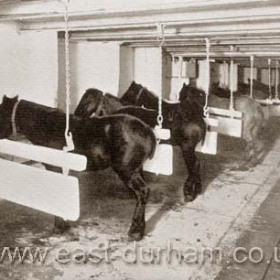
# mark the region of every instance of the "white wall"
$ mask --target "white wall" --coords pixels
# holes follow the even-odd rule
[[[248,82],[250,79],[250,75],[251,69],[247,67],[245,67],[244,70],[244,77],[243,82],[246,83],[250,83]],[[257,79],[257,68],[253,68],[253,79]]]
[[[119,94],[117,95],[121,96],[127,90],[131,83],[134,79],[134,48],[133,48],[126,46],[121,46],[120,49],[120,68],[119,87]]]
[[[217,63],[218,69],[218,75],[217,80],[219,83],[219,85],[220,87],[230,89],[231,75],[230,71],[231,68],[229,63],[222,63],[218,64]],[[237,64],[233,64],[233,68],[232,79],[233,84],[232,85],[233,91],[236,91],[238,87],[238,66]]]
[[[87,89],[93,87],[117,96],[119,89],[120,55],[120,48],[119,43],[114,42],[110,43],[94,42],[81,41],[70,43],[70,58],[71,80],[71,112],[73,112],[85,91]],[[59,85],[58,106],[63,109],[65,105],[65,65],[64,46],[64,42],[59,42]]]
[[[18,33],[16,24],[12,23],[0,23],[0,99],[4,94],[11,96],[18,94],[20,98],[51,106],[56,106],[57,88],[58,65],[57,52],[57,33],[53,31],[29,32]]]
[[[169,55],[167,59],[167,63],[165,64],[168,66],[164,69],[169,69],[169,71],[167,70],[165,78],[166,84],[167,82],[167,77],[169,78],[170,90],[169,89],[168,99],[172,100],[173,101],[178,101],[179,99],[179,93],[184,83],[189,84],[190,80],[189,78],[185,77],[183,77],[182,72],[181,65],[181,61],[178,56],[173,59],[170,55]]]
[[[267,85],[269,85],[269,70],[267,69],[262,69],[261,72],[261,82]],[[271,74],[270,80],[271,78],[271,86],[275,86],[275,77],[276,79],[275,73],[276,73],[275,69],[271,69],[271,73],[270,76]]]
[[[162,86],[161,75],[162,71],[161,70],[162,65],[160,49],[155,47],[145,48],[140,47],[135,49],[134,54],[134,79],[136,82],[141,84],[157,95],[160,95]]]

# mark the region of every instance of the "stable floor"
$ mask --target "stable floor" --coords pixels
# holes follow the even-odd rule
[[[169,177],[145,173],[146,179],[152,190],[146,213],[146,235],[142,241],[135,243],[128,242],[127,233],[135,206],[135,202],[117,176],[110,169],[93,173],[83,173],[77,174],[80,180],[81,202],[81,216],[79,221],[72,223],[72,229],[66,234],[61,236],[52,234],[53,217],[43,213],[5,201],[0,201],[0,249],[20,247],[22,252],[27,245],[34,251],[37,247],[42,250],[49,249],[45,262],[32,264],[27,260],[21,264],[15,261],[11,264],[8,258],[2,259],[0,265],[0,279],[27,280],[69,280],[74,279],[87,280],[92,279],[105,280],[109,279],[124,280],[134,279],[139,280],[167,280],[217,279],[221,280],[250,279],[279,279],[277,264],[264,261],[260,264],[236,264],[232,258],[232,253],[237,246],[262,248],[270,259],[274,245],[279,247],[280,231],[278,209],[278,200],[280,189],[278,184],[280,147],[279,128],[280,120],[272,118],[262,132],[261,139],[265,147],[261,165],[242,171],[235,169],[243,162],[244,144],[242,140],[226,137],[219,137],[219,152],[217,156],[199,155],[201,162],[201,173],[204,187],[203,194],[191,203],[183,204],[182,188],[187,175],[180,149],[176,147],[174,159],[175,172]],[[222,253],[221,259],[205,251],[206,248],[214,250],[220,248]]]

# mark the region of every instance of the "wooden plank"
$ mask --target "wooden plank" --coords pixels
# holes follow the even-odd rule
[[[0,160],[0,197],[13,202],[64,218],[66,220],[70,220],[74,221],[78,219],[80,214],[79,197],[79,187],[77,178],[69,176],[65,176],[61,174],[36,168],[1,159]]]
[[[202,142],[198,143],[195,150],[196,152],[200,152],[206,154],[210,154],[214,155],[217,154],[217,143],[218,133],[216,132],[211,131],[207,131],[205,139],[203,145]]]
[[[0,141],[0,153],[28,159],[56,166],[62,167],[73,170],[78,171],[82,171],[86,169],[87,161],[86,157],[84,156],[72,153],[67,153],[63,151],[29,144],[4,139]]]
[[[171,135],[170,130],[168,129],[161,129],[156,127],[154,130],[153,129],[155,135],[157,139],[166,140],[170,139]]]
[[[268,111],[269,117],[280,117],[280,106],[276,105],[267,105],[269,106],[265,106],[263,109],[263,111]]]
[[[212,126],[211,131],[214,131],[220,134],[222,134],[234,137],[241,137],[242,135],[242,120],[240,119],[234,119],[217,116],[216,117],[217,121],[218,119],[218,126],[216,127]]]
[[[215,126],[213,127],[218,127],[218,123],[219,124],[217,119],[211,118],[204,118],[204,120],[207,126],[210,127],[208,126],[212,127]]]
[[[158,174],[167,175],[172,175],[173,171],[173,149],[171,145],[165,144],[158,144],[156,148],[155,154],[153,158],[152,159],[148,159],[144,164],[143,169],[146,171]]]
[[[210,115],[214,115],[225,116],[235,118],[242,118],[243,113],[235,110],[228,110],[219,108],[209,107],[209,113]]]
[[[263,105],[272,105],[273,104],[273,100],[271,99],[272,100],[268,99],[255,99],[257,102]]]

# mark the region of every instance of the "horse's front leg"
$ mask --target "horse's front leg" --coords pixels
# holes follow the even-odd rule
[[[188,171],[188,177],[186,181],[183,189],[184,193],[185,202],[192,201],[202,192],[202,188],[200,176],[200,164],[196,156],[195,151],[195,145],[192,144],[187,141],[183,141],[185,142],[181,143],[181,148],[183,155]]]
[[[69,222],[60,217],[56,216],[55,215],[54,227],[53,232],[56,234],[61,234],[69,230],[70,226]],[[49,171],[60,173],[62,172],[61,168],[52,166],[50,165],[45,164],[46,169]]]

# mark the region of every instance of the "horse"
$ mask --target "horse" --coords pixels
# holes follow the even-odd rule
[[[252,166],[256,166],[259,160],[257,156],[262,151],[262,146],[258,138],[260,132],[264,125],[264,120],[265,116],[261,106],[258,102],[251,98],[247,96],[239,96],[234,98],[234,109],[243,113],[242,126],[242,138],[246,141],[245,156],[246,161],[250,163],[248,164]],[[192,86],[189,86],[184,83],[182,88],[179,94],[179,99],[181,102],[186,98],[191,98],[198,101],[203,107],[205,104],[205,93],[204,91]],[[208,107],[214,107],[224,109],[228,109],[230,101],[228,98],[221,98],[211,93],[208,97]]]
[[[132,218],[132,222],[128,234],[130,240],[139,240],[143,237],[145,229],[145,206],[147,202],[149,194],[149,188],[142,177],[141,173],[144,162],[148,159],[153,157],[156,145],[156,138],[151,128],[140,120],[132,116],[124,115],[117,115],[98,118],[94,117],[86,119],[70,115],[70,129],[72,133],[75,147],[75,153],[81,154],[86,156],[88,161],[87,170],[91,171],[104,169],[110,167],[115,171],[128,188],[134,192],[137,201],[135,211]],[[24,100],[18,100],[18,97],[10,98],[4,96],[0,109],[0,139],[7,138],[12,134],[12,123],[16,123],[16,130],[25,136],[32,144],[58,149],[62,149],[66,144],[64,136],[64,132],[66,124],[65,113],[60,110],[41,105]],[[69,224],[61,218],[55,217],[55,226],[54,231],[57,233],[62,233],[69,228]]]
[[[257,99],[264,99],[268,98],[268,86],[262,84],[256,80],[254,80],[253,87],[253,97]],[[221,98],[230,98],[230,89],[221,88],[218,83],[213,83],[210,88],[210,89],[209,93],[217,96]],[[239,97],[245,95],[250,96],[250,84],[240,83],[238,83],[238,90],[233,92],[233,96],[235,97]]]
[[[206,125],[201,113],[203,110],[199,104],[189,99],[185,99],[181,104],[169,104],[163,101],[163,128],[171,129],[171,138],[169,143],[173,145],[180,145],[188,171],[188,176],[183,189],[185,202],[194,200],[202,191],[200,175],[200,164],[195,153],[195,147],[201,140],[203,143],[206,132]],[[102,91],[95,89],[87,89],[80,101],[73,115],[84,117],[98,116],[123,113],[136,116],[146,123],[153,127],[157,126],[157,119],[158,113],[157,109],[158,103],[158,99],[144,87],[133,82],[130,86],[128,90],[120,99],[108,93],[104,94]],[[140,102],[134,105],[134,99]],[[124,97],[128,94],[128,98]],[[138,107],[143,105],[144,107]]]
[[[269,98],[269,88],[267,85],[263,84],[257,80],[255,79],[253,79],[253,98],[263,100],[261,99],[265,99]],[[240,94],[250,96],[251,87],[250,86],[250,79],[248,79],[248,83],[238,83],[238,91]]]

